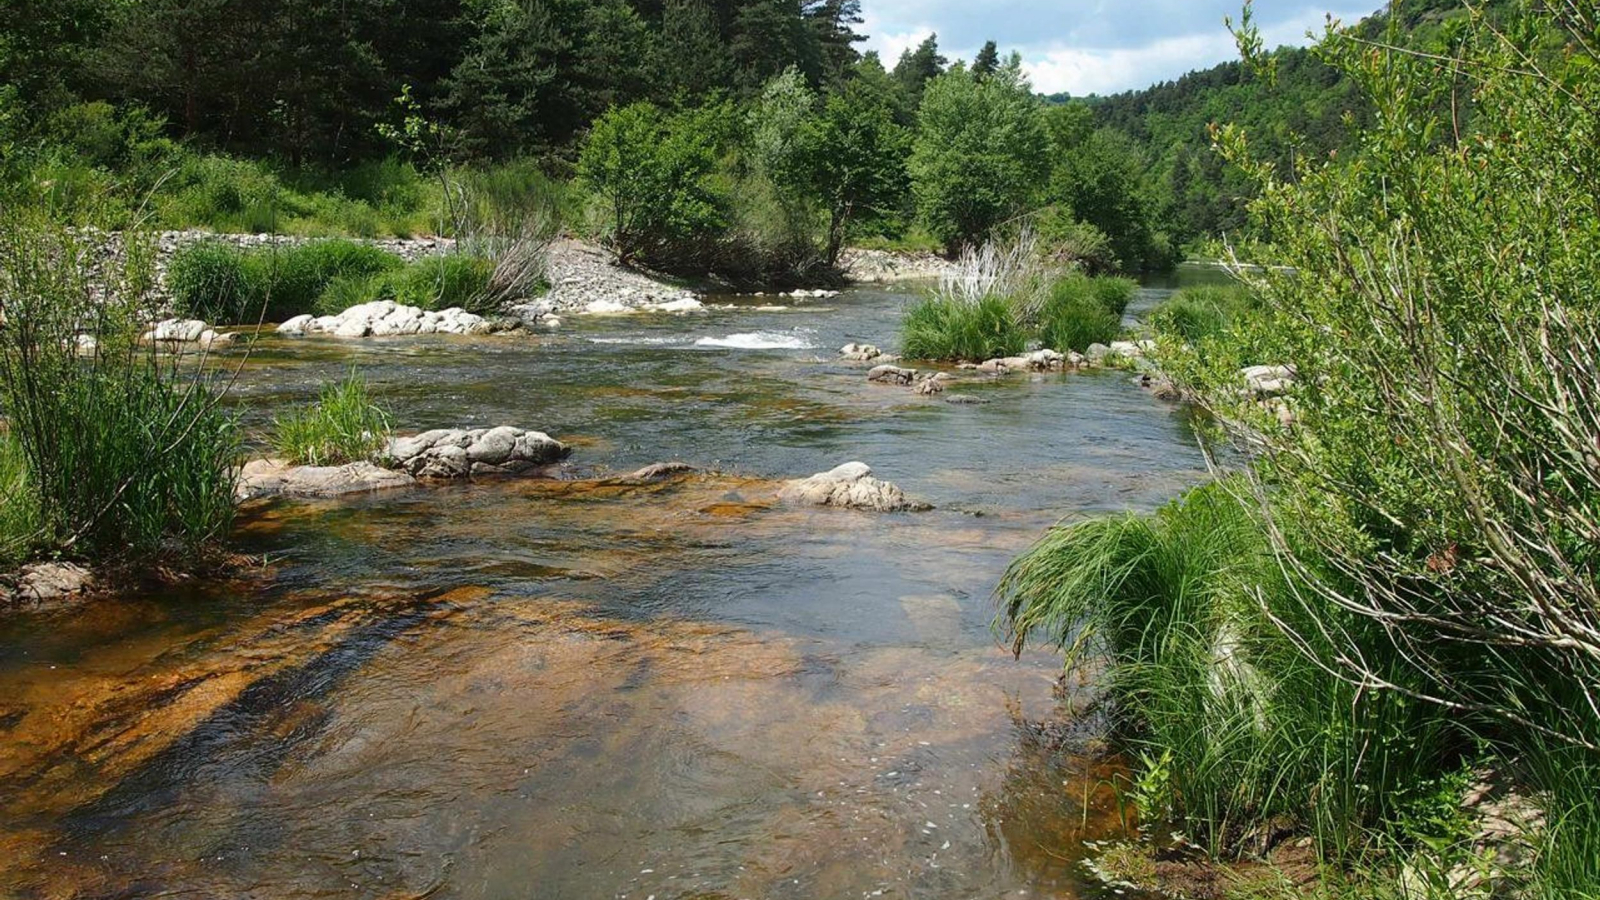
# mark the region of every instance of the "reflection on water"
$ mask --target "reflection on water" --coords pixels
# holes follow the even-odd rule
[[[993,402],[962,407],[871,384],[828,350],[859,339],[889,345],[903,296],[861,290],[830,299],[823,314],[737,302],[703,315],[584,321],[562,336],[359,342],[269,341],[246,367],[240,410],[251,427],[354,361],[409,426],[512,424],[542,428],[579,446],[575,476],[592,476],[674,457],[720,472],[664,483],[506,481],[255,511],[240,527],[239,541],[268,564],[239,582],[105,603],[77,612],[0,618],[0,859],[0,895],[37,896],[709,897],[725,898],[1095,896],[1076,863],[1084,839],[1116,830],[1112,769],[1087,752],[1095,727],[1065,713],[1054,654],[1010,657],[989,633],[989,594],[1006,562],[1060,516],[1156,505],[1204,472],[1182,412],[1154,402],[1116,373],[957,383]],[[938,508],[926,514],[882,516],[776,506],[776,482],[858,458]],[[695,346],[705,337],[803,335],[802,347]]]

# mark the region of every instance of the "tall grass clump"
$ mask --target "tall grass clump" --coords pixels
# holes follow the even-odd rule
[[[1259,311],[1257,300],[1247,288],[1237,285],[1207,285],[1182,289],[1151,312],[1150,322],[1159,333],[1169,334],[1192,344],[1220,338],[1239,331],[1247,320]]]
[[[1037,334],[1044,346],[1063,352],[1070,350],[1082,351],[1094,343],[1108,343],[1120,335],[1122,315],[1131,299],[1136,285],[1131,280],[1105,277],[1093,278],[1075,273],[1070,273],[1056,280],[1038,313]]]
[[[6,464],[8,485],[5,543],[12,558],[47,552],[102,564],[193,560],[226,535],[234,514],[233,474],[240,442],[234,421],[217,407],[222,389],[203,362],[160,356],[136,343],[139,325],[153,304],[152,252],[136,235],[125,235],[120,259],[107,263],[75,233],[35,210],[12,209],[0,226],[0,308],[6,327],[0,330],[0,397],[8,414],[12,459]],[[93,338],[93,351],[85,352],[80,336]]]
[[[386,445],[390,434],[389,418],[386,412],[371,399],[366,381],[353,367],[343,379],[324,386],[317,401],[305,407],[287,412],[275,419],[272,443],[277,455],[292,464],[323,466],[337,465],[369,459]]]
[[[1056,527],[1009,568],[1001,584],[999,626],[1018,653],[1030,642],[1049,642],[1067,650],[1069,665],[1097,671],[1117,735],[1144,765],[1134,778],[1150,825],[1172,821],[1219,852],[1260,852],[1282,831],[1318,834],[1333,855],[1358,849],[1365,830],[1396,818],[1426,778],[1456,763],[1459,738],[1440,711],[1414,707],[1393,696],[1367,697],[1302,656],[1274,624],[1279,617],[1302,621],[1262,520],[1241,494],[1242,482],[1222,482],[1198,488],[1154,514],[1122,516]]]
[[[285,243],[245,250],[214,241],[191,243],[175,253],[169,269],[167,289],[178,312],[214,323],[241,324],[262,321],[280,322],[297,315],[315,311],[323,294],[338,280],[361,281],[401,269],[401,259],[376,247],[350,240],[329,240],[300,244]]]
[[[971,304],[954,298],[930,297],[916,302],[908,310],[902,323],[902,351],[907,358],[933,360],[982,360],[1019,354],[1026,348],[1026,334],[1008,302],[1002,297],[985,297]]]

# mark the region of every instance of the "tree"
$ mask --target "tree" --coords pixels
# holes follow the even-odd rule
[[[1157,210],[1148,173],[1148,164],[1140,147],[1123,133],[1100,128],[1066,152],[1051,177],[1049,196],[1069,209],[1077,220],[1094,226],[1108,237],[1113,252],[1123,268],[1133,271],[1159,266],[1165,261],[1155,239]]]
[[[1047,140],[1038,102],[1021,70],[1020,61],[1015,55],[990,78],[980,80],[960,64],[930,83],[919,111],[919,129],[908,165],[918,212],[925,226],[950,250],[982,240],[993,227],[1023,209],[1047,170]]]
[[[848,77],[852,68],[861,58],[854,45],[866,38],[853,28],[863,23],[860,0],[806,0],[803,14],[817,35],[817,45],[822,83],[829,86],[838,86]]]
[[[938,52],[937,35],[932,33],[913,50],[905,50],[891,73],[903,94],[908,108],[915,110],[920,106],[927,83],[941,75],[948,61]]]
[[[851,224],[864,217],[885,215],[897,209],[907,191],[906,157],[911,143],[910,132],[895,121],[893,100],[880,86],[861,78],[849,82],[843,90],[828,97],[820,115],[813,119],[802,140],[808,160],[812,190],[820,198],[828,214],[825,260],[830,266],[836,263]]]
[[[996,42],[990,39],[983,46],[975,59],[971,70],[974,76],[981,79],[991,75],[999,68],[999,57]]]
[[[639,102],[610,111],[596,121],[577,162],[579,178],[601,203],[606,232],[604,240],[622,262],[659,263],[726,227],[726,200],[712,182],[726,110],[716,107],[670,115],[651,103]]]
[[[658,93],[665,99],[681,96],[693,98],[704,96],[730,83],[734,62],[722,35],[716,12],[707,0],[668,0],[662,12],[661,26],[656,52],[656,70],[658,74]]]

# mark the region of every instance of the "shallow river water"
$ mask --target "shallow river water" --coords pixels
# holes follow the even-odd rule
[[[700,315],[572,319],[559,335],[379,340],[265,340],[243,368],[236,401],[251,428],[356,364],[404,429],[508,424],[541,429],[575,446],[570,481],[499,481],[247,511],[236,544],[266,564],[237,578],[59,611],[0,616],[0,897],[738,898],[1100,897],[1079,864],[1085,840],[1117,833],[1116,772],[1094,754],[1095,726],[1070,714],[1085,687],[1059,683],[1060,655],[1040,650],[1015,659],[991,633],[992,591],[1006,563],[1058,518],[1156,506],[1205,474],[1186,411],[1151,399],[1120,372],[1038,375],[952,386],[991,402],[960,406],[865,382],[862,368],[833,358],[847,341],[892,344],[905,293],[859,289],[826,300],[739,297]],[[776,483],[859,458],[935,510],[887,515],[777,507]],[[676,458],[717,473],[648,487],[605,482],[602,476]]]

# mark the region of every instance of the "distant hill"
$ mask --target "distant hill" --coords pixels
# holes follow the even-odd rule
[[[1179,243],[1203,236],[1238,232],[1246,223],[1245,203],[1250,188],[1212,151],[1208,125],[1226,123],[1244,126],[1257,153],[1288,170],[1296,156],[1324,156],[1349,146],[1373,114],[1347,80],[1320,60],[1314,50],[1287,47],[1277,50],[1277,84],[1270,86],[1248,75],[1240,62],[1228,62],[1139,90],[1102,97],[1069,99],[1058,95],[1045,101],[1082,103],[1093,110],[1095,125],[1125,133],[1146,149],[1149,178],[1161,182],[1156,194],[1167,199],[1161,218]],[[1374,39],[1383,38],[1393,23],[1405,45],[1421,47],[1434,46],[1450,21],[1467,15],[1459,0],[1400,0],[1356,24],[1357,32]],[[1510,0],[1491,0],[1490,9],[1507,7]]]

